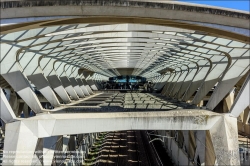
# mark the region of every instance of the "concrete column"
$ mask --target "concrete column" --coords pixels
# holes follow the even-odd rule
[[[176,75],[175,71],[174,73],[172,73],[165,86],[162,92],[162,96],[163,94],[165,96],[168,92],[169,87],[171,84]]]
[[[74,66],[71,68],[71,73],[69,77],[70,80],[74,79],[73,80],[73,82],[76,81],[76,83],[78,86],[79,87],[80,87],[84,95],[84,96],[88,96],[90,95],[88,91],[84,85],[82,80],[81,78],[81,74],[79,74],[79,68]],[[67,71],[69,72],[68,69]]]
[[[85,79],[82,78],[82,81],[84,85],[88,91],[90,95],[93,95],[94,94],[92,90]]]
[[[92,80],[91,79],[92,74],[93,76],[93,72],[89,71],[83,71],[81,72],[82,76],[84,76],[83,82],[85,86],[86,84],[87,88],[88,89],[90,94],[94,94],[92,90],[93,88],[93,90],[97,90],[97,89]]]
[[[12,165],[10,166],[17,165],[32,165],[33,156],[34,154],[38,138],[34,135],[34,134],[23,122],[19,121],[15,122],[6,124],[5,136],[4,143],[3,164],[4,166],[7,165]],[[11,153],[11,152],[15,152],[16,153]]]
[[[228,113],[232,106],[234,101],[234,95],[235,93],[234,92],[235,88],[232,89],[234,90],[231,90],[229,94],[223,99],[223,111],[224,113]]]
[[[84,98],[85,97],[84,93],[78,84],[78,83],[74,77],[70,77],[72,78],[69,78],[70,82],[72,83],[72,85],[77,93],[79,97]]]
[[[18,94],[29,106],[33,111],[37,113],[42,112],[42,108],[43,109],[36,95],[31,88],[31,87],[28,81],[21,71],[16,71],[14,72],[3,74],[2,75],[4,78]]]
[[[177,93],[176,98],[179,100],[181,100],[182,97],[185,92],[189,87],[191,85],[192,81],[196,75],[198,71],[198,66],[197,64],[196,68],[192,69],[188,74],[185,80],[182,84],[178,92]]]
[[[83,83],[83,82],[81,78],[77,78],[76,80],[78,84],[84,93],[85,96],[89,96],[91,94],[89,92]]]
[[[43,138],[43,164],[46,165],[51,165],[52,163],[52,161],[53,159],[56,146],[56,141],[57,143],[58,136],[51,136],[53,137],[49,137]]]
[[[173,90],[176,84],[182,73],[182,72],[178,67],[179,70],[176,74],[176,75],[173,80],[170,84],[169,88],[168,89],[168,93],[166,95],[170,97]]]
[[[36,148],[35,150],[35,154],[33,155],[32,166],[43,166],[43,138],[39,138],[37,142]]]
[[[215,165],[240,165],[239,151],[238,142],[238,134],[237,123],[237,119],[233,117],[231,117],[227,114],[222,117],[222,120],[218,121],[210,130],[211,137],[216,157],[216,161]]]
[[[1,118],[4,122],[5,123],[12,122],[15,118],[16,120],[16,114],[15,116],[14,112],[11,107],[8,101],[7,100],[7,99],[0,86],[0,95],[1,99],[0,104],[0,112]]]
[[[53,66],[55,61],[49,58],[43,58],[38,62],[40,62],[39,64],[43,71],[45,76],[48,80],[51,86],[60,97],[65,103],[70,103],[71,101],[71,100],[63,86],[55,71]]]
[[[42,94],[54,107],[56,107],[60,106],[60,103],[57,98],[48,81],[43,74],[43,72],[39,64],[40,58],[40,56],[35,53],[31,52],[25,52],[25,55],[20,58],[19,61],[20,64],[24,70],[24,72],[29,80],[31,81]]]
[[[250,89],[250,76],[249,74],[241,88],[240,92],[238,94],[232,107],[230,111],[233,116],[238,117],[243,110],[247,107],[249,107],[250,109],[250,93],[249,95]]]
[[[62,83],[65,88],[65,89],[74,100],[79,100],[79,98],[76,92],[72,86],[72,84],[66,76],[61,76],[60,79]]]
[[[63,151],[66,151],[68,149],[68,145],[70,136],[68,135],[63,135]]]
[[[90,71],[84,71],[83,74],[88,84],[90,85],[91,89],[96,90],[98,90],[98,85],[95,79],[96,77],[96,73],[94,73]]]
[[[11,90],[9,89],[5,89],[4,87],[4,89],[6,93],[6,97],[8,101],[10,100]]]
[[[17,113],[18,115],[17,111],[18,112],[19,103],[16,93],[13,91],[11,91],[10,96],[9,103],[12,108],[12,110],[13,110],[15,115],[18,116]]]
[[[69,79],[71,83],[71,84],[79,97],[82,98],[83,98],[85,97],[84,93],[80,87],[77,81],[76,82],[76,77],[78,74],[76,70],[74,70],[72,69],[76,67],[69,65],[65,65],[64,68],[64,70]]]
[[[225,58],[225,61],[223,56],[214,56],[209,59],[213,62],[217,62],[219,60],[224,61],[227,63],[216,65],[214,64],[212,69],[211,70],[205,78],[204,81],[199,89],[196,94],[192,102],[192,104],[198,104],[206,95],[214,86],[218,81],[220,77],[227,69],[230,65],[230,60],[229,60]]]
[[[162,87],[163,89],[163,87],[170,76],[170,74],[168,74],[163,76],[162,76],[159,81],[159,82],[156,83],[153,88],[154,89],[160,90]]]
[[[78,157],[79,163],[84,164],[84,157],[83,146],[81,145],[79,145],[79,159]]]
[[[26,77],[22,72],[23,72],[23,70],[17,61],[17,57],[16,56],[19,51],[20,48],[12,45],[6,44],[1,44],[0,47],[1,47],[0,52],[1,65],[0,68],[1,68],[0,72],[3,77],[10,85],[19,95],[30,107],[33,110],[37,113],[42,112],[42,108],[40,103],[37,97],[33,91]]]
[[[71,97],[75,100],[79,100],[79,98],[77,94],[72,85],[72,84],[69,79],[64,70],[64,68],[66,64],[62,62],[58,61],[55,61],[54,66],[54,70],[56,70],[56,72],[58,75],[65,89]]]
[[[164,95],[168,86],[168,81],[173,77],[171,76],[175,73],[170,73],[166,79],[166,81],[164,83],[163,90],[162,88],[161,95]]]
[[[184,81],[187,76],[188,72],[189,72],[188,69],[186,69],[187,71],[182,72],[181,76],[180,77],[174,87],[171,93],[171,97],[175,97],[177,94],[180,88]]]
[[[183,148],[185,148],[187,153],[189,153],[189,131],[185,130],[182,131],[184,139],[184,144]]]
[[[243,120],[243,124],[247,124],[249,120],[250,116],[250,109],[248,106],[244,111]]]
[[[182,101],[186,101],[190,99],[190,98],[194,93],[202,84],[202,83],[206,77],[206,76],[210,70],[212,66],[208,66],[210,67],[202,67],[199,71],[195,76],[187,90],[186,90],[184,95],[183,96]],[[202,63],[204,63],[204,65],[208,62],[206,61]]]
[[[69,139],[69,141],[68,146],[69,146],[68,150],[71,151],[75,151],[76,149],[76,137],[71,135]]]
[[[23,113],[25,118],[28,118],[29,117],[29,113],[28,106],[27,104],[24,104],[23,109]]]
[[[197,80],[199,81],[193,82],[191,84],[185,93],[182,98],[182,101],[186,101],[190,99],[194,93],[199,87],[202,83],[204,81],[201,80]]]
[[[201,86],[197,92],[192,102],[192,104],[198,104],[206,95],[214,86],[218,81],[218,78],[215,79],[203,82]]]
[[[22,112],[23,112],[23,108],[25,103],[19,103],[18,111],[17,115],[19,118]]]
[[[87,81],[87,82],[93,90],[98,90],[97,86],[96,86],[94,81],[90,79],[85,80]]]
[[[205,158],[206,146],[205,148],[206,142],[206,131],[196,131],[196,143],[197,147],[196,148],[194,160],[197,161],[198,157],[199,157],[200,162],[202,166],[205,166]]]
[[[185,91],[188,89],[192,82],[191,80],[186,80],[188,81],[185,80],[182,85],[179,91],[177,92],[176,97],[178,100],[181,100],[183,95],[184,95]],[[188,76],[193,74],[194,73],[190,73]]]
[[[71,101],[71,100],[63,86],[60,79],[57,77],[56,73],[53,72],[52,74],[54,75],[47,76],[47,78],[50,83],[50,84],[55,91],[61,98],[65,103],[70,103]]]
[[[51,105],[55,107],[59,107],[60,105],[60,103],[54,92],[50,86],[49,82],[48,81],[44,76],[42,73],[38,73],[40,74],[32,75],[28,76],[28,78],[31,82],[35,84],[37,88],[43,95],[51,104]]]
[[[228,80],[222,81],[221,80],[218,84],[215,89],[206,106],[208,109],[213,110],[219,103],[229,92],[238,81],[239,81],[241,77],[242,76],[238,77]]]
[[[213,110],[220,102],[230,91],[245,74],[249,72],[249,61],[244,60],[247,59],[249,60],[249,53],[250,53],[249,49],[238,49],[234,48],[229,52],[231,59],[232,62],[230,63],[232,64],[228,70],[224,74],[221,78],[217,85],[215,90],[214,91],[207,104],[207,108],[211,110]],[[238,108],[235,110],[241,110],[245,109],[243,106],[243,109],[238,109]],[[239,115],[239,113],[232,113],[235,115]],[[242,58],[237,58],[240,57]],[[248,93],[249,95],[249,90]]]
[[[93,136],[91,132],[89,135],[89,142],[90,146],[92,146],[94,141],[93,138]]]

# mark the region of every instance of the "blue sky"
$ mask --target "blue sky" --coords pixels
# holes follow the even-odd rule
[[[199,0],[179,0],[182,1],[188,2],[192,3],[205,4],[209,5],[222,7],[235,9],[240,10],[248,11],[249,13],[250,9],[250,2],[249,2],[250,0],[209,0],[205,1]]]

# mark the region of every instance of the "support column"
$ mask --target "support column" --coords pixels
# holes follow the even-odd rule
[[[93,80],[89,79],[86,80],[87,82],[93,90],[98,90],[98,89]]]
[[[89,94],[93,95],[94,94],[92,90],[85,79],[82,79],[82,81],[87,90],[88,90]]]
[[[170,76],[170,74],[167,75],[167,74],[163,76],[162,77],[159,81],[160,82],[158,82],[154,85],[153,89],[157,89],[158,90],[163,88],[166,82]]]
[[[51,104],[52,105],[55,107],[59,107],[60,105],[60,103],[55,94],[51,88],[49,83],[47,79],[46,79],[42,73],[37,74],[28,76],[28,78],[31,82],[35,84],[37,88],[43,95]]]
[[[70,136],[68,135],[63,135],[63,151],[66,151],[68,147],[68,144]]]
[[[230,111],[233,116],[238,117],[243,110],[247,107],[249,107],[250,109],[250,93],[249,95],[250,89],[250,76],[249,74],[244,83],[245,84],[243,84],[241,89],[237,96],[231,109],[231,111]]]
[[[80,87],[84,95],[85,96],[89,96],[90,94],[84,85],[82,80],[81,78],[81,74],[79,74],[79,68],[77,67],[72,67],[71,73],[72,73],[70,76],[70,80],[74,79],[76,82],[78,86],[79,87]]]
[[[182,72],[180,68],[177,69],[180,69],[180,71],[177,72],[176,75],[170,85],[168,89],[168,91],[167,96],[170,97],[172,96],[172,92],[177,83],[177,82],[182,74],[184,74]]]
[[[36,95],[31,88],[31,87],[28,81],[21,71],[16,71],[14,72],[3,74],[2,75],[4,78],[18,94],[29,106],[33,111],[37,113],[42,112],[42,108],[43,109]]]
[[[190,66],[189,67],[189,72],[186,77],[178,91],[176,97],[179,100],[181,100],[182,97],[185,92],[189,87],[191,85],[192,81],[198,72],[199,68],[199,66],[195,61],[194,64]],[[191,68],[193,69],[190,69]]]
[[[74,88],[79,97],[84,98],[85,96],[82,90],[78,84],[78,83],[74,77],[73,77],[69,78],[69,79],[72,84],[72,85]]]
[[[71,100],[63,86],[55,71],[53,67],[54,63],[54,60],[47,58],[43,58],[38,62],[40,62],[39,65],[42,69],[44,73],[45,77],[47,77],[48,80],[51,86],[60,97],[65,103],[71,103]]]
[[[214,86],[219,80],[220,75],[224,75],[223,74],[227,69],[230,65],[230,60],[228,59],[224,59],[224,57],[222,56],[214,56],[209,59],[213,62],[217,62],[220,58],[220,61],[224,61],[227,62],[227,63],[216,65],[214,63],[213,68],[205,78],[204,82],[203,83],[200,87],[195,96],[192,102],[192,104],[198,104],[207,94]]]
[[[182,98],[182,101],[186,101],[190,99],[190,98],[198,88],[199,88],[206,77],[206,76],[210,70],[211,69],[211,65],[210,67],[203,67],[199,70],[198,74],[197,72],[193,80],[192,81],[192,82],[185,92]],[[206,64],[207,62],[208,61],[204,62]]]
[[[189,153],[189,131],[188,130],[184,130],[182,131],[184,139],[184,144],[183,148],[185,148],[186,152]]]
[[[186,101],[190,99],[190,98],[198,88],[201,84],[202,82],[202,80],[198,80],[200,81],[192,82],[191,84],[188,88],[184,95],[183,96],[181,100],[184,101]]]
[[[75,91],[80,98],[84,98],[85,96],[82,90],[79,86],[77,80],[76,82],[76,77],[78,74],[76,70],[73,70],[75,67],[71,65],[64,65],[64,71],[72,85]]]
[[[215,78],[217,79],[213,79],[208,81],[203,82],[203,83],[199,89],[194,97],[193,102],[192,100],[192,104],[198,104],[208,93],[214,86],[217,82],[218,82],[219,78]]]
[[[13,111],[8,101],[7,102],[7,97],[6,99],[5,95],[2,90],[0,86],[0,95],[1,99],[0,104],[0,112],[1,118],[4,122],[5,123],[12,122],[15,118],[16,120],[16,116]]]
[[[52,161],[53,159],[56,146],[56,144],[58,136],[51,136],[53,137],[49,137],[43,138],[43,164],[46,165],[51,165],[52,163]]]
[[[74,100],[79,100],[79,98],[76,92],[72,86],[71,82],[69,80],[66,76],[61,76],[60,79],[62,83],[65,88],[65,89]]]
[[[68,150],[71,151],[75,151],[76,149],[76,137],[72,135],[69,137],[69,140],[68,147],[69,145]]]
[[[172,75],[175,74],[173,72],[169,74],[165,82],[164,83],[163,88],[161,92],[161,95],[165,95],[165,93],[167,89],[169,81],[172,79]]]
[[[17,117],[20,117],[23,110],[24,104],[26,103],[19,103],[18,112]]]
[[[68,145],[69,140],[69,136],[65,135],[61,136],[59,136],[57,137],[56,150],[57,152],[55,153],[56,157],[55,160],[56,158],[56,164],[59,165],[63,165],[63,163],[67,156],[66,156]]]
[[[224,113],[228,113],[232,106],[234,101],[234,95],[235,93],[234,92],[235,88],[232,89],[234,90],[231,90],[227,96],[223,99],[223,111]]]
[[[37,143],[34,156],[33,155],[32,166],[43,166],[43,138],[39,138],[37,142]]]
[[[218,104],[226,95],[241,78],[243,76],[241,76],[227,80],[222,81],[218,84],[209,100],[206,106],[208,109],[213,110]]]
[[[243,119],[243,123],[244,125],[248,123],[250,116],[250,109],[248,106],[244,111]]]
[[[23,113],[25,118],[28,118],[29,117],[29,113],[28,106],[27,104],[24,104],[23,109]]]
[[[54,69],[58,75],[65,89],[74,100],[79,100],[79,98],[77,94],[72,85],[72,84],[69,79],[64,70],[65,64],[65,63],[59,61],[55,61],[54,66],[53,64]]]
[[[222,118],[222,119],[217,122],[210,130],[211,137],[215,153],[216,158],[215,165],[240,165],[238,138],[237,119],[233,117],[230,117],[229,114],[225,114]]]
[[[196,162],[199,156],[199,158],[201,166],[205,166],[205,158],[206,146],[205,148],[206,142],[206,131],[196,131],[196,145],[197,145],[195,153],[195,157],[194,158]]]
[[[38,139],[34,134],[23,122],[19,121],[15,122],[6,124],[5,136],[4,143],[3,164],[3,166],[8,165],[14,166],[17,165],[32,165],[33,156],[35,151]],[[15,152],[13,153],[10,152]]]
[[[176,99],[176,96],[182,85],[185,79],[186,78],[189,71],[188,72],[188,68],[186,69],[187,71],[184,71],[181,75],[174,87],[171,93],[171,97],[175,97]]]
[[[163,89],[162,94],[165,96],[168,92],[170,90],[168,90],[172,82],[176,75],[176,72],[173,72],[170,76],[166,84]]]
[[[63,86],[61,82],[57,76],[55,72],[51,73],[54,75],[47,76],[47,78],[50,83],[50,84],[55,91],[61,98],[65,103],[71,103],[71,100]]]
[[[81,78],[77,78],[76,80],[78,83],[80,87],[84,93],[85,96],[89,96],[90,94],[87,89],[84,85]]]
[[[10,107],[11,105],[13,112],[14,110],[14,114],[18,117],[18,110],[19,104],[17,96],[15,92],[13,91],[11,91],[9,101]]]
[[[40,56],[33,52],[26,52],[25,55],[20,58],[19,59],[19,63],[22,67],[24,70],[24,72],[29,80],[33,83],[46,99],[55,107],[59,107],[60,105],[60,103],[57,98],[54,92],[50,86],[48,81],[43,74],[43,72],[40,66],[39,67]]]

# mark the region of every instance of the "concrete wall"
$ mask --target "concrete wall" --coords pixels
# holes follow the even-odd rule
[[[172,159],[175,165],[180,166],[180,165],[191,166],[196,165],[190,161],[189,160],[188,155],[184,150],[184,149],[179,148],[178,144],[175,140],[174,138],[164,138],[164,146],[166,149],[168,154]],[[159,134],[170,137],[170,135],[164,131],[158,131]]]

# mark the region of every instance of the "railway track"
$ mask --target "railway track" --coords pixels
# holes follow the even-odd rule
[[[99,151],[97,156],[95,156],[96,160],[90,163],[86,165],[103,166],[111,166],[109,165],[116,166],[161,166],[163,165],[159,156],[157,156],[156,147],[155,149],[154,145],[149,143],[150,138],[145,131],[121,131],[117,132],[108,132],[106,139],[101,141],[101,146],[99,146]]]

